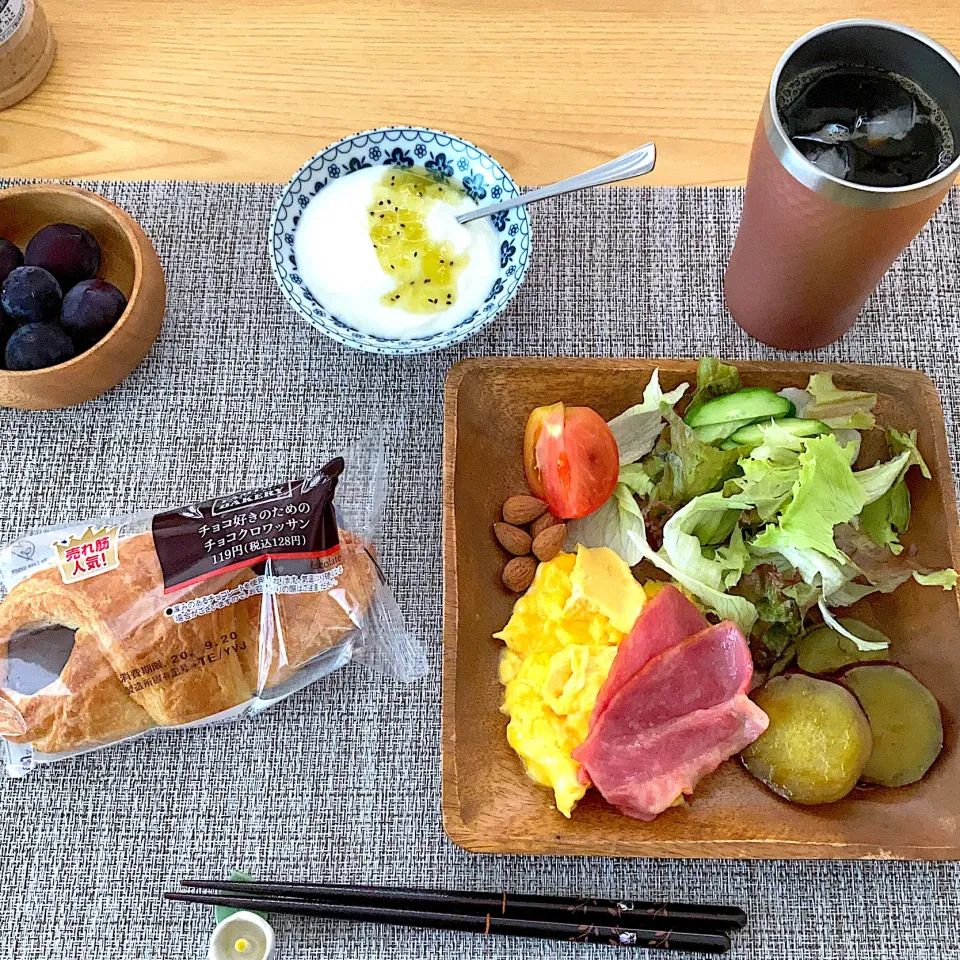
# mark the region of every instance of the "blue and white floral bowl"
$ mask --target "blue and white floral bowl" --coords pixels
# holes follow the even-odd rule
[[[491,222],[500,235],[500,272],[481,308],[455,327],[420,337],[398,339],[378,336],[357,330],[327,310],[308,290],[298,272],[294,250],[295,234],[302,210],[331,181],[372,165],[422,166],[438,180],[451,180],[479,203],[490,203],[516,196],[519,191],[513,180],[495,160],[475,145],[447,133],[420,127],[390,127],[363,132],[334,143],[305,164],[282,191],[272,216],[269,247],[274,275],[287,301],[308,323],[335,340],[352,348],[387,355],[400,355],[435,351],[462,341],[493,320],[508,305],[527,273],[530,249],[530,231],[525,208],[521,206],[492,216]]]

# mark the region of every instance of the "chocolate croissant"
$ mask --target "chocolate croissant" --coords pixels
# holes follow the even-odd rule
[[[179,605],[239,587],[255,577],[249,568],[224,573],[165,595],[163,576],[150,532],[120,541],[118,568],[66,585],[56,567],[41,569],[16,585],[0,606],[0,736],[17,743],[28,743],[43,754],[58,754],[111,743],[157,726],[175,726],[207,719],[240,706],[293,675],[322,652],[350,639],[371,603],[378,571],[364,543],[341,531],[341,572],[330,590],[318,593],[254,595],[179,623],[170,613]]]

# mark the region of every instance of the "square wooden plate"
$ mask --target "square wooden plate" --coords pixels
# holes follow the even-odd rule
[[[960,753],[957,749],[960,678],[960,615],[956,594],[908,583],[891,595],[866,598],[854,611],[892,636],[892,654],[927,684],[943,706],[946,748],[924,781],[902,789],[857,790],[839,803],[804,808],[781,801],[731,760],[701,783],[690,803],[645,824],[620,815],[591,790],[568,821],[553,807],[551,794],[528,779],[506,740],[497,670],[502,645],[491,636],[508,621],[514,599],[499,583],[505,559],[491,532],[506,496],[527,492],[520,453],[525,422],[532,408],[557,401],[594,407],[607,420],[638,401],[655,366],[665,390],[695,378],[695,361],[489,358],[463,361],[451,370],[446,382],[443,505],[444,558],[443,815],[446,832],[454,842],[471,851],[530,854],[737,858],[847,858],[960,859]],[[918,545],[923,563],[936,568],[960,564],[957,509],[939,397],[933,383],[920,371],[855,365],[738,362],[745,386],[805,386],[811,372],[832,372],[839,387],[877,391],[879,423],[919,431],[919,445],[934,475],[927,483],[912,475],[913,516],[907,541]]]

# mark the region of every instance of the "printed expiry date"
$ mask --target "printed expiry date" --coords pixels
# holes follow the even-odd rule
[[[240,640],[235,631],[204,642],[204,651],[200,653],[183,650],[170,655],[166,666],[160,659],[120,674],[119,679],[128,693],[134,693],[184,675],[196,669],[236,655],[246,649],[246,641]]]

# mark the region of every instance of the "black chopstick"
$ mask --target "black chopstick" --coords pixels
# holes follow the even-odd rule
[[[168,900],[275,913],[304,915],[324,918],[500,935],[507,935],[573,942],[594,943],[665,950],[683,950],[716,954],[728,952],[730,945],[729,935],[716,930],[688,931],[665,928],[626,928],[619,925],[519,919],[490,914],[456,913],[353,904],[338,904],[290,898],[250,897],[175,892],[163,894]]]
[[[468,891],[433,890],[399,887],[378,887],[334,884],[183,880],[182,886],[252,895],[292,897],[303,900],[362,905],[383,905],[406,909],[424,909],[455,913],[488,913],[507,918],[602,924],[616,923],[620,927],[657,925],[669,925],[672,930],[739,929],[746,925],[747,915],[742,909],[730,906],[643,902],[595,898],[545,897],[533,895],[498,894]]]

